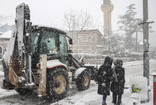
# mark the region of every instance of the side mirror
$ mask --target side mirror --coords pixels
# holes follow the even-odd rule
[[[72,45],[73,43],[72,39],[70,37],[69,39],[69,44]]]

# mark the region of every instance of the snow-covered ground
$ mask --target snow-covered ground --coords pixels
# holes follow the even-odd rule
[[[85,91],[77,92],[77,93],[72,95],[72,96],[67,97],[57,102],[50,104],[53,105],[101,105],[102,101],[102,96],[98,94],[97,93],[97,84],[93,81],[91,81],[91,84],[89,89]],[[125,62],[124,64],[125,72],[127,72],[126,76],[125,74],[126,80],[126,87],[129,87],[129,78],[133,76],[142,76],[142,72],[143,72],[142,68],[143,64],[143,61],[135,61],[131,62]],[[129,95],[131,95],[129,89],[125,89],[124,94],[122,100],[123,105],[133,105],[133,102]],[[18,94],[13,90],[5,90],[0,88],[0,98],[8,96],[15,94]],[[150,77],[150,84],[151,88],[150,95],[150,101],[151,102],[142,104],[143,105],[153,105],[153,80],[151,75]],[[150,72],[156,70],[156,60],[150,60]],[[107,105],[114,105],[110,102],[112,101],[112,97],[111,95],[107,97]],[[73,85],[71,85],[69,91],[71,91],[77,88]],[[0,71],[0,76],[3,75],[3,72]],[[127,74],[130,73],[132,74]]]
[[[16,91],[12,90],[7,90],[0,88],[0,98],[3,98],[11,95],[18,94]]]
[[[78,93],[72,96],[66,98],[55,103],[51,104],[52,105],[101,105],[102,103],[102,96],[98,94],[97,93],[98,86],[97,85],[94,81],[91,81],[91,85],[89,89],[85,91],[81,92]],[[130,69],[134,74],[126,74],[126,86],[129,86],[129,78],[132,76],[142,76],[142,72],[137,72],[135,75],[135,71],[137,68],[142,69],[143,63],[143,61],[135,61],[131,62],[125,62],[123,66],[125,69],[126,72],[126,69]],[[133,105],[133,99],[130,98],[130,94],[131,96],[129,89],[125,89],[124,94],[122,100],[122,105]],[[149,103],[145,103],[141,105],[153,105],[153,83],[152,85],[153,81],[151,76],[150,82],[151,88],[152,86],[150,93],[150,101]],[[112,95],[111,95],[107,97],[107,105],[114,105],[110,102],[112,102]],[[156,60],[150,60],[150,63],[154,63],[156,64]],[[151,68],[153,72],[154,69],[152,68],[155,68],[156,71],[156,66],[155,64],[155,67],[152,67]],[[135,68],[136,68],[136,69],[132,69]]]

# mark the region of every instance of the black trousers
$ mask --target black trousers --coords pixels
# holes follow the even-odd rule
[[[120,105],[121,104],[122,94],[117,94],[113,93],[113,99],[112,103]]]

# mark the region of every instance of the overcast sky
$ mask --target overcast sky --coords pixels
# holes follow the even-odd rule
[[[10,15],[14,17],[15,17],[15,10],[16,6],[23,2],[29,5],[29,6],[31,13],[31,20],[33,23],[34,24],[53,25],[56,27],[65,29],[64,28],[64,13],[66,13],[70,11],[70,10],[77,11],[85,11],[89,12],[92,17],[98,22],[99,28],[101,31],[103,24],[103,14],[101,10],[101,6],[103,2],[103,0],[0,0],[0,14],[3,15]],[[112,0],[112,4],[114,4],[114,9],[112,13],[112,28],[115,32],[118,28],[117,21],[119,20],[118,16],[124,14],[127,6],[133,3],[136,4],[137,13],[137,17],[140,18],[142,18],[143,11],[142,8],[142,1],[144,0]],[[149,18],[150,22],[152,20],[156,22],[156,13],[155,15],[156,8],[155,3],[156,5],[156,0],[148,0],[149,4]],[[156,23],[155,23],[153,24],[152,25],[154,30],[156,31]]]

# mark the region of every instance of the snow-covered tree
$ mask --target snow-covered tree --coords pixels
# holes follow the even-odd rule
[[[132,4],[128,6],[127,9],[126,13],[123,15],[121,15],[119,16],[120,20],[119,19],[118,24],[120,24],[119,29],[120,30],[124,32],[125,36],[124,35],[125,39],[126,40],[124,40],[126,48],[131,51],[134,51],[134,49],[136,45],[138,42],[135,41],[138,41],[133,38],[133,34],[136,33],[136,34],[142,30],[141,26],[137,25],[141,22],[141,19],[135,17],[137,13],[136,11],[135,4]]]
[[[116,33],[117,34],[110,35],[111,43],[111,50],[113,54],[123,54],[125,50],[125,44],[124,46],[123,36],[120,36],[120,35]]]
[[[0,16],[0,27],[5,19],[5,17],[1,15]]]
[[[13,19],[13,17],[11,16],[6,16],[0,15],[0,26],[1,26],[5,24],[11,22],[9,21]]]

